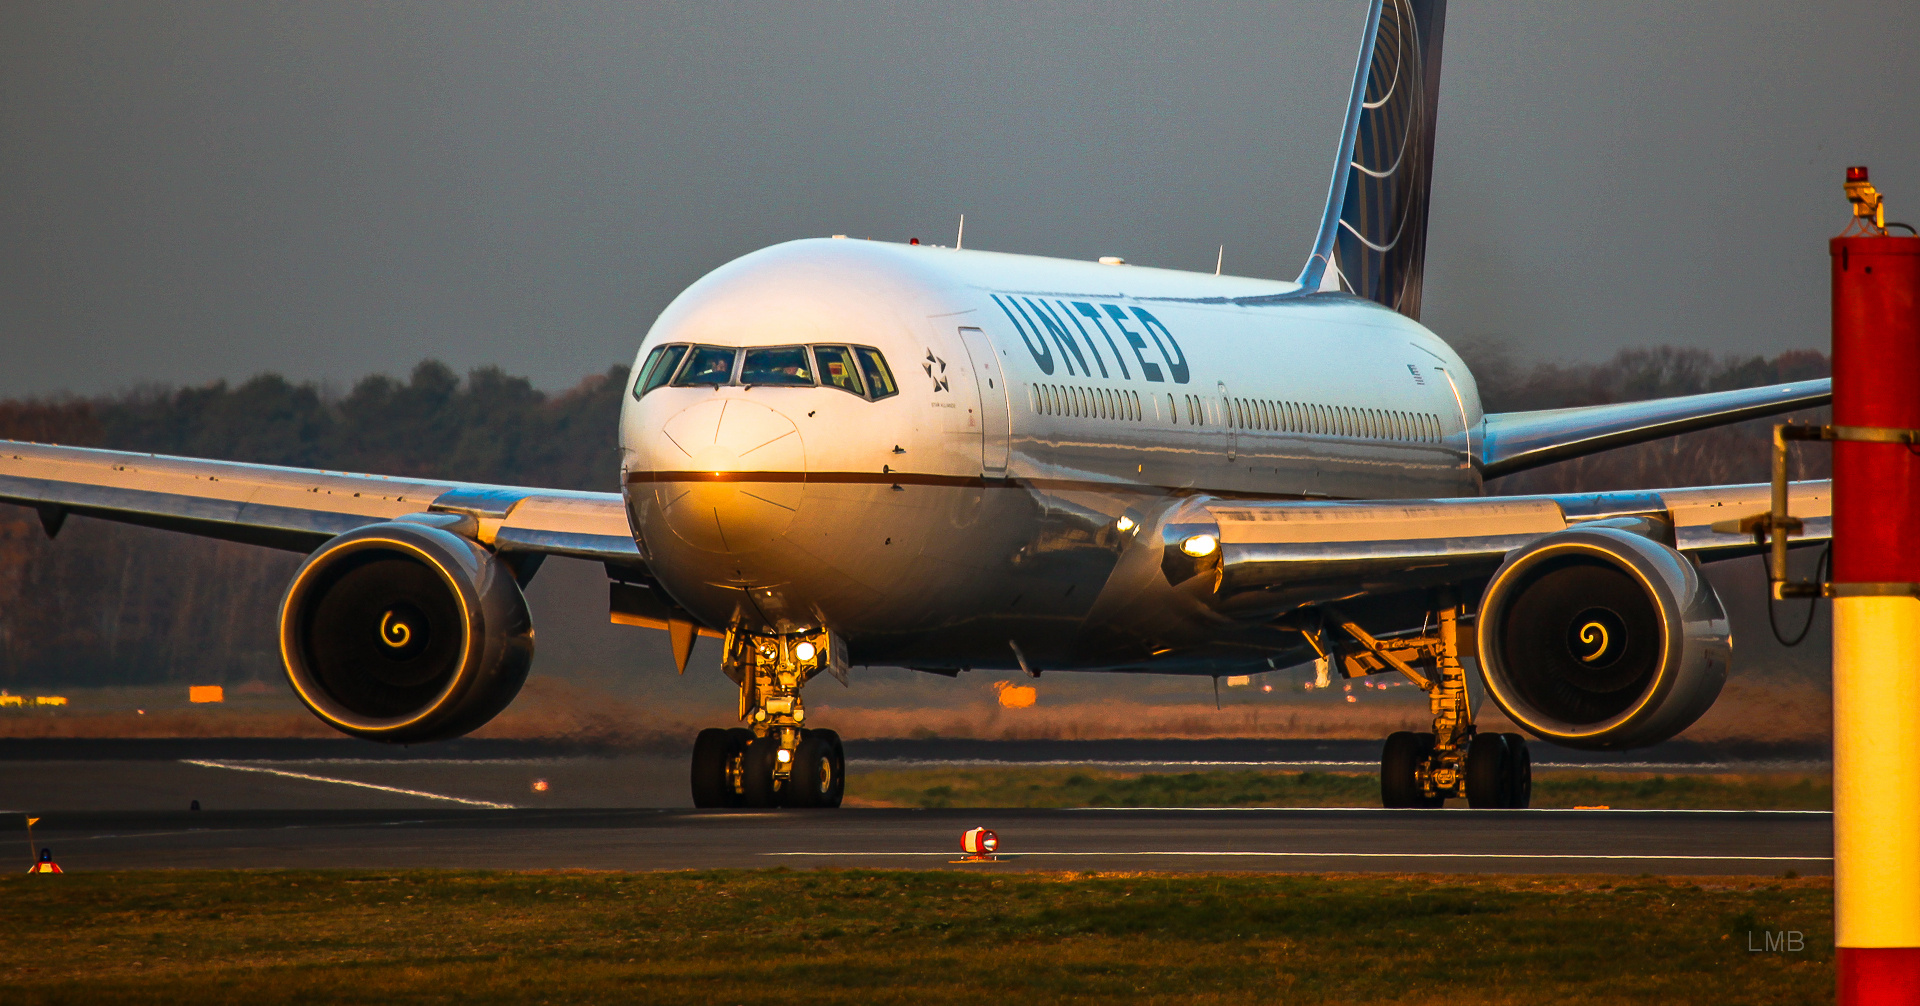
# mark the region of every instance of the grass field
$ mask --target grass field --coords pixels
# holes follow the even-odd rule
[[[1279,773],[1248,771],[1220,771],[1181,773],[1125,773],[1078,768],[1018,767],[911,770],[860,770],[848,774],[848,805],[938,808],[953,807],[1217,806],[1378,807],[1379,785],[1377,775],[1321,772]],[[1534,778],[1533,807],[1609,806],[1614,808],[1705,809],[1831,809],[1831,781],[1826,775],[1666,775],[1611,773],[1540,772]]]
[[[8,1003],[478,1002],[722,1004],[1235,1003],[1811,1003],[1832,1001],[1831,884],[1825,879],[1073,874],[779,870],[648,874],[340,871],[110,873],[0,879],[11,937],[0,955],[0,983]],[[1799,932],[1799,951],[1750,952],[1780,931]]]

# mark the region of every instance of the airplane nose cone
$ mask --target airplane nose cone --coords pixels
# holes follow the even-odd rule
[[[720,398],[693,405],[669,419],[662,429],[666,457],[660,457],[654,490],[657,511],[673,534],[695,548],[714,553],[743,554],[761,549],[788,529],[800,506],[806,454],[795,423],[773,408],[739,398]]]

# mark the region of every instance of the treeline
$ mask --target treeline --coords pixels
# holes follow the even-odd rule
[[[424,361],[403,381],[381,374],[363,378],[344,396],[329,396],[315,383],[294,384],[277,374],[263,374],[235,386],[223,381],[200,387],[171,390],[144,389],[113,397],[0,402],[0,437],[260,463],[575,489],[618,491],[616,424],[628,368],[619,365],[585,379],[561,395],[549,396],[494,366],[472,370],[464,381],[442,362]]]
[[[268,374],[240,383],[81,398],[0,401],[0,438],[377,473],[608,491],[617,490],[616,426],[627,368],[615,366],[558,395],[547,395],[496,368],[478,368],[462,379],[441,363],[420,363],[405,381],[378,375],[363,379],[342,395]],[[0,686],[17,691],[30,687],[241,681],[279,675],[273,620],[280,595],[299,558],[289,554],[82,519],[69,521],[58,542],[48,542],[30,510],[0,505]],[[1828,361],[1816,351],[1795,351],[1772,357],[1717,357],[1700,351],[1665,348],[1627,351],[1599,364],[1522,364],[1496,344],[1464,345],[1490,412],[1565,407],[1777,383],[1826,375]],[[1771,419],[1597,455],[1502,479],[1488,486],[1494,492],[1572,491],[1766,480]],[[1825,477],[1825,456],[1818,448],[1803,452],[1803,477]]]
[[[1794,382],[1829,376],[1828,357],[1815,349],[1789,350],[1772,357],[1711,354],[1703,350],[1662,347],[1625,350],[1602,362],[1571,364],[1544,362],[1520,363],[1503,343],[1462,340],[1455,344],[1476,377],[1487,412],[1526,411],[1624,402]],[[1674,437],[1563,462],[1489,482],[1487,488],[1491,493],[1565,492],[1761,482],[1770,479],[1771,427],[1780,421],[1826,422],[1828,410],[1817,409]],[[1814,446],[1794,452],[1792,478],[1827,478],[1831,471],[1827,451]]]
[[[233,386],[223,381],[191,389],[146,389],[104,397],[0,401],[0,438],[352,471],[605,491],[618,490],[617,420],[628,368],[615,366],[553,396],[493,367],[472,370],[463,380],[444,364],[427,360],[402,381],[381,374],[364,378],[343,395],[268,373]],[[32,510],[0,505],[0,689],[237,681],[272,678],[279,673],[274,621],[278,600],[300,557],[291,554],[85,519],[69,520],[56,543],[47,541]]]

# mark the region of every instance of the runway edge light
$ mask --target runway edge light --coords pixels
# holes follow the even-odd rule
[[[1920,456],[1912,452],[1920,420],[1920,238],[1890,236],[1884,228],[1884,201],[1860,166],[1847,170],[1846,191],[1855,213],[1843,235],[1831,239],[1833,430],[1833,462],[1832,557],[1833,648],[1835,920],[1837,1001],[1842,1006],[1920,1003],[1920,533]]]
[[[981,827],[976,827],[964,833],[962,837],[962,851],[967,854],[965,858],[951,861],[955,863],[986,863],[997,862],[997,858],[994,854],[998,847],[998,837],[994,831]]]

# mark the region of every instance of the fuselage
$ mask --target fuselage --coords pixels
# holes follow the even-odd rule
[[[1148,596],[1115,570],[1132,531],[1185,496],[1321,499],[1464,497],[1481,492],[1470,441],[1482,415],[1472,377],[1453,350],[1418,323],[1365,300],[1264,280],[870,241],[819,238],[777,245],[723,265],[676,297],[642,341],[622,418],[623,480],[632,528],[655,576],[677,602],[710,624],[773,633],[828,629],[849,646],[852,661],[941,669],[1015,667],[1144,669],[1215,673],[1246,669],[1295,644],[1253,625],[1236,631]]]

